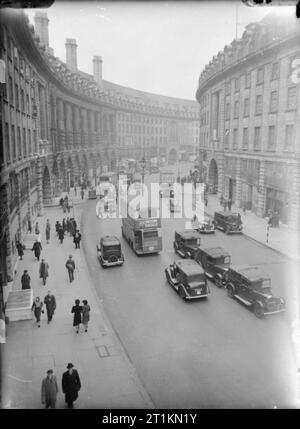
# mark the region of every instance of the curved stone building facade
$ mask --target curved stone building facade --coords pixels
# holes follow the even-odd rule
[[[270,210],[278,210],[283,223],[299,228],[300,208],[300,96],[299,92],[300,38],[300,28],[296,18],[292,20],[272,13],[259,22],[247,26],[241,38],[232,42],[213,58],[200,75],[196,97],[200,107],[200,166],[203,177],[218,193],[231,198],[239,206],[250,210],[263,217]]]
[[[29,224],[33,227],[37,217],[43,214],[44,207],[69,187],[86,179],[94,179],[102,171],[115,170],[121,157],[147,158],[159,156],[173,162],[178,159],[180,151],[193,151],[198,144],[199,128],[199,107],[196,102],[151,94],[120,86],[102,79],[102,58],[98,56],[93,57],[93,76],[77,69],[77,42],[73,39],[65,40],[67,64],[55,57],[49,43],[47,14],[39,11],[35,17],[35,26],[30,25],[28,17],[21,11],[7,10],[0,13],[1,83],[1,104],[1,130],[3,141],[0,152],[1,173],[0,192],[1,217],[0,228],[0,254],[1,282],[6,284],[13,276],[17,255],[15,243],[27,233]]]

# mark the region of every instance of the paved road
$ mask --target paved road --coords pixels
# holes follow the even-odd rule
[[[294,316],[295,289],[293,285],[293,264],[272,251],[242,236],[228,236],[217,230],[214,236],[203,236],[202,245],[220,244],[231,253],[233,263],[262,264],[271,274],[274,292],[287,298],[288,313],[270,316],[263,320],[257,319],[251,311],[238,302],[227,297],[225,290],[219,289],[210,283],[212,294],[207,300],[186,303],[166,284],[163,269],[176,258],[173,249],[174,229],[183,229],[185,222],[181,219],[163,220],[163,250],[159,255],[137,257],[122,238],[122,243],[125,256],[125,266],[102,269],[96,257],[96,244],[101,236],[112,233],[121,237],[120,219],[99,220],[95,214],[95,200],[87,201],[83,222],[83,242],[90,272],[109,318],[148,393],[157,407],[170,408],[218,408],[239,407],[254,408],[291,407],[296,406],[296,394],[295,361],[290,338],[290,323]]]

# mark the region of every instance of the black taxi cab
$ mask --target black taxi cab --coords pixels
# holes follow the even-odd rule
[[[181,231],[175,231],[175,238],[173,244],[174,249],[177,254],[184,258],[193,258],[197,250],[200,246],[201,240],[200,233],[193,229],[188,229]]]
[[[214,214],[214,218],[213,222],[216,228],[223,230],[226,234],[230,234],[237,233],[241,234],[242,232],[243,227],[241,217],[239,213],[227,212],[215,212]]]
[[[262,318],[267,315],[286,311],[285,300],[281,297],[275,297],[272,292],[270,275],[264,271],[261,267],[245,265],[240,265],[238,266],[230,266],[226,275],[226,283],[227,293],[229,297],[237,299],[247,306],[252,308],[255,314],[258,318]]]
[[[212,247],[208,248],[199,248],[195,256],[195,260],[203,267],[207,276],[208,277],[213,280],[215,284],[219,287],[224,287],[226,283],[226,273],[227,273],[231,263],[231,257],[229,253],[221,247]]]
[[[100,243],[96,246],[97,250],[97,256],[102,267],[108,267],[112,266],[123,265],[124,261],[124,256],[122,252],[120,240],[115,236],[105,236],[100,239]]]
[[[187,300],[191,300],[195,299],[206,298],[210,294],[210,290],[207,281],[204,270],[202,268],[197,262],[191,259],[184,260],[179,260],[175,262],[165,269],[165,273],[167,281],[172,287],[179,295],[182,299]]]

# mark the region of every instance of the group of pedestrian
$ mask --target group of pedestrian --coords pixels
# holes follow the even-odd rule
[[[75,328],[76,333],[80,333],[80,325],[83,324],[85,333],[86,332],[88,332],[88,325],[90,318],[90,305],[89,305],[87,300],[82,301],[83,305],[80,305],[80,301],[81,300],[77,299],[75,301],[75,305],[71,308],[71,313],[74,313],[73,321],[73,325]]]
[[[224,211],[226,211],[227,207],[229,211],[231,211],[232,203],[232,199],[229,197],[230,198],[226,198],[222,195],[221,194],[220,200],[220,204],[223,208]]]
[[[51,292],[49,289],[48,292],[44,299],[43,303],[38,295],[34,301],[31,309],[34,313],[34,315],[36,319],[37,326],[40,327],[41,325],[41,314],[44,313],[43,306],[44,303],[46,308],[47,314],[47,323],[49,324],[52,320],[56,307],[56,301],[55,297]]]
[[[61,224],[58,220],[55,225],[57,234],[60,242],[62,244],[64,239],[67,232],[69,233],[69,235],[73,237],[73,241],[75,245],[75,248],[80,248],[81,234],[77,228],[77,224],[74,218],[70,218],[65,219],[64,217]]]
[[[64,213],[68,212],[69,214],[70,212],[71,205],[70,207],[68,196],[66,195],[63,199],[63,196],[60,200],[60,205],[62,208]]]
[[[269,215],[269,219],[268,222],[269,226],[275,228],[279,228],[280,217],[278,211],[274,211],[274,213],[271,209],[268,214]]]
[[[67,367],[67,371],[63,373],[62,378],[62,390],[65,395],[65,400],[69,409],[73,409],[73,403],[78,397],[78,393],[81,388],[81,382],[78,371],[74,367],[73,363],[68,363]],[[56,377],[52,369],[47,370],[47,376],[42,380],[41,391],[41,401],[43,405],[44,403],[47,410],[48,408],[55,409],[56,405],[57,395],[59,391]]]

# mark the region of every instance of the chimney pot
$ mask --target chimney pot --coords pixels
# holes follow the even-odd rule
[[[67,38],[66,41],[65,45],[66,47],[66,63],[68,67],[72,72],[76,72],[77,70],[77,46],[76,39],[71,38]]]

